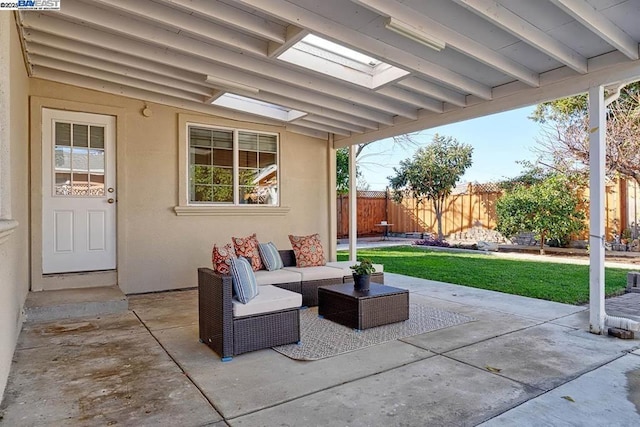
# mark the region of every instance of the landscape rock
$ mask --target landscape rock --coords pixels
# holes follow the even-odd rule
[[[478,250],[491,251],[498,251],[498,244],[493,242],[482,241],[478,241],[477,244]]]

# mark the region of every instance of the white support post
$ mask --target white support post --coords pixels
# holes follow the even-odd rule
[[[356,167],[356,154],[357,146],[352,144],[349,148],[349,259],[352,263],[357,261],[357,190]]]
[[[334,134],[329,134],[327,151],[329,175],[328,184],[328,193],[329,197],[328,204],[328,211],[329,221],[328,225],[329,235],[329,246],[328,261],[336,261],[337,241],[337,193],[336,160],[336,150],[334,147]]]
[[[604,291],[605,271],[604,267],[605,251],[604,245],[605,237],[604,217],[605,211],[605,160],[606,138],[606,126],[604,89],[601,85],[589,88],[589,164],[590,172],[589,187],[590,209],[589,229],[590,269],[589,279],[590,287],[590,332],[597,334],[605,334],[605,314]]]

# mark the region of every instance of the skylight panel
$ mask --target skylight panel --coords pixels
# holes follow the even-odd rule
[[[382,63],[382,62],[374,58],[333,42],[321,38],[310,33],[301,40],[304,43],[344,57],[369,66],[374,67]]]
[[[306,115],[307,113],[282,106],[243,96],[231,93],[225,93],[213,101],[212,104],[240,111],[246,112],[287,122],[297,119]]]
[[[375,89],[409,74],[409,72],[381,61],[365,54],[314,35],[309,34],[278,56],[279,59],[304,68],[371,89]]]

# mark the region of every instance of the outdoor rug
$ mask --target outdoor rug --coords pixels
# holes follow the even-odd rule
[[[316,307],[301,310],[301,343],[272,347],[278,352],[290,358],[297,360],[316,360],[326,358],[394,340],[408,337],[476,320],[464,315],[420,304],[410,303],[409,312],[409,320],[359,331],[341,325],[318,316]]]

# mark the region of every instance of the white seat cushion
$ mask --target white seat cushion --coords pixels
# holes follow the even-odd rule
[[[270,271],[264,270],[259,270],[254,272],[256,279],[258,285],[260,286],[287,283],[297,282],[301,282],[302,278],[301,274],[297,272],[289,271],[282,269]]]
[[[311,267],[305,267],[301,268],[295,267],[286,267],[283,269],[289,271],[296,272],[302,275],[302,281],[322,280],[327,279],[338,279],[341,281],[343,277],[342,270],[334,268],[323,266],[315,266]]]
[[[242,304],[235,298],[232,299],[234,317],[240,317],[265,313],[299,307],[302,305],[302,295],[295,292],[290,291],[270,285],[260,286],[260,293],[246,304]]]
[[[353,271],[350,267],[357,263],[350,261],[336,261],[334,262],[329,262],[325,265],[328,267],[337,268],[343,269],[343,276],[352,276]],[[382,273],[384,272],[382,264],[373,264],[375,269],[375,273]]]

